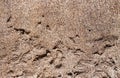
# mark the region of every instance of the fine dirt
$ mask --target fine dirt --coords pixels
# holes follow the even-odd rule
[[[120,0],[0,0],[0,78],[120,78]]]

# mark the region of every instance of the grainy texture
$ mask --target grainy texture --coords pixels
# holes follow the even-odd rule
[[[120,0],[0,0],[0,78],[120,78]]]

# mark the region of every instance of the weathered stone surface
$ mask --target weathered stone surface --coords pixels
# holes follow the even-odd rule
[[[0,0],[0,78],[120,78],[120,0]]]

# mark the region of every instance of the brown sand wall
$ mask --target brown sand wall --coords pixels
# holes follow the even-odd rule
[[[120,78],[120,0],[0,0],[0,78]]]

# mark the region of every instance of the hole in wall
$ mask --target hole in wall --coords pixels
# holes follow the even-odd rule
[[[45,17],[43,14],[42,17]]]
[[[62,66],[62,64],[59,64],[54,67],[56,68],[61,68]]]
[[[46,29],[51,30],[49,25],[46,25]]]
[[[40,24],[41,24],[41,20],[40,22],[37,23]]]

